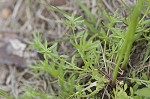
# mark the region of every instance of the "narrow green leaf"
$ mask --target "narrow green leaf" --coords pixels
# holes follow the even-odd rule
[[[77,0],[77,3],[83,10],[92,21],[94,23],[96,23],[97,19],[96,18],[91,12],[81,1],[82,0]]]
[[[134,93],[140,96],[149,97],[150,99],[150,88],[143,88],[138,90]]]

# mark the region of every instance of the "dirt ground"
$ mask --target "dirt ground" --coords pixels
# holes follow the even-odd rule
[[[28,41],[33,41],[33,36],[32,38],[33,33],[39,33],[43,35],[43,39],[48,39],[46,40],[52,41],[65,37],[66,33],[67,33],[68,29],[62,22],[61,19],[63,16],[45,7],[43,4],[47,3],[58,7],[63,10],[80,15],[84,15],[82,10],[80,8],[76,3],[76,0],[0,0],[0,89],[2,89],[16,97],[25,90],[26,85],[34,85],[34,87],[40,87],[44,91],[47,87],[46,80],[40,77],[37,77],[33,76],[33,72],[27,67],[30,65],[34,62],[34,60],[38,59],[38,55],[36,51],[29,45]],[[107,8],[107,12],[108,11],[113,13],[118,7],[121,8],[123,7],[120,4],[119,0],[101,0],[102,4],[96,4],[97,0],[83,0],[84,3],[90,8],[92,13],[96,16],[98,17],[97,13],[98,7],[96,6],[101,6],[99,7],[103,9]],[[62,51],[66,52],[67,50],[66,45],[67,47],[67,43],[61,43],[60,46],[62,49]],[[128,4],[132,6],[136,0],[126,0]],[[125,9],[120,9],[123,10]]]

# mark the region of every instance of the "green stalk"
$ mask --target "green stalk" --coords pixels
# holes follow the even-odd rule
[[[127,61],[128,63],[130,53],[132,48],[132,45],[134,41],[135,34],[136,28],[138,24],[138,16],[139,18],[141,7],[142,9],[143,0],[138,0],[138,2],[136,6],[135,6],[133,11],[130,17],[129,18],[129,26],[127,31],[126,34],[125,40],[119,52],[118,53],[118,58],[117,63],[115,69],[113,73],[113,77],[112,81],[113,85],[115,85],[117,76],[118,75],[118,71],[122,61],[123,59],[122,68],[125,69],[126,69]]]
[[[127,52],[124,58],[123,64],[122,67],[124,70],[126,67],[126,65],[129,59],[129,57],[132,47],[132,45],[134,41],[135,34],[136,28],[138,24],[139,21],[138,18],[140,14],[140,10],[142,7],[142,0],[139,0],[139,2],[135,8],[131,16],[131,23],[129,24],[129,28],[127,32],[128,36],[125,38],[129,38],[127,39],[128,41],[127,45],[128,44]]]

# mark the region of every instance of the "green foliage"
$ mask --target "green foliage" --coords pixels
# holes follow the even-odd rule
[[[46,41],[44,43],[44,47],[42,43],[38,44],[40,39],[41,39],[39,35],[34,35],[35,41],[31,44],[34,46],[39,50],[38,52],[42,53],[44,56],[44,61],[40,61],[35,64],[35,66],[32,66],[32,69],[37,70],[39,70],[47,73],[54,77],[56,79],[58,79],[58,83],[60,87],[59,92],[59,97],[57,98],[63,99],[61,98],[77,97],[81,96],[79,97],[89,97],[96,93],[104,87],[104,83],[108,82],[108,80],[106,79],[101,75],[94,69],[93,64],[97,64],[99,56],[98,49],[98,47],[100,43],[100,41],[93,42],[93,41],[96,36],[97,35],[92,36],[89,40],[88,37],[87,31],[83,31],[79,33],[78,36],[74,36],[77,37],[72,40],[71,38],[70,41],[74,47],[78,52],[78,53],[73,56],[71,62],[67,61],[68,56],[66,55],[59,55],[56,50],[57,44],[52,45],[51,47],[47,48],[47,43],[45,43]],[[97,80],[93,83],[94,82],[88,82],[90,83],[86,84],[87,87],[84,88],[85,85],[82,85],[79,84],[80,80],[75,81],[78,79],[78,75],[81,73],[83,74],[92,73],[92,78],[90,79],[94,79]],[[75,65],[77,64],[75,59],[78,55],[78,57],[80,56],[84,63],[83,69],[82,69]],[[65,76],[68,72],[72,72],[72,74],[66,78]],[[96,86],[96,90],[95,91],[91,91],[90,87],[91,89],[93,87]],[[87,95],[87,94],[84,92],[88,90],[91,93]],[[78,92],[74,93],[74,91],[75,90]],[[98,77],[102,77],[101,79]],[[78,41],[79,39],[79,42],[75,42]]]
[[[150,89],[150,88],[143,88],[138,90],[134,93],[140,96],[147,97],[145,98],[150,98],[150,93],[149,95]]]
[[[39,33],[33,35],[34,41],[30,43],[32,47],[36,48],[37,52],[43,55],[44,59],[42,60],[37,60],[31,68],[36,74],[34,75],[39,76],[47,75],[54,80],[53,87],[52,91],[47,90],[46,92],[39,90],[35,88],[27,88],[27,91],[18,98],[21,99],[79,99],[83,98],[92,99],[110,98],[117,99],[147,99],[150,97],[149,93],[150,89],[150,81],[148,76],[149,74],[149,67],[145,65],[149,59],[150,55],[150,21],[148,16],[150,13],[150,4],[149,0],[138,0],[138,2],[133,9],[129,9],[129,7],[123,2],[131,14],[127,18],[119,16],[117,10],[113,15],[105,11],[103,12],[104,22],[97,22],[98,18],[92,14],[90,10],[79,0],[77,0],[77,3],[85,13],[88,19],[84,19],[82,16],[78,16],[74,14],[70,14],[56,7],[45,4],[45,6],[64,15],[64,24],[72,30],[71,33],[67,33],[68,37],[68,41],[71,45],[75,53],[71,55],[59,53],[58,48],[59,42],[49,42],[46,40],[42,41],[42,37]],[[143,59],[138,70],[127,67],[132,52],[136,49],[136,45],[133,45],[133,43],[137,44],[142,42],[146,43],[147,47],[142,59]],[[12,96],[0,89],[0,95],[8,99],[14,99]],[[82,64],[79,64],[77,60],[81,60]],[[120,24],[126,26],[121,28]],[[119,73],[121,69],[124,73]],[[116,75],[120,74],[119,77]],[[112,86],[115,85],[115,88]],[[55,92],[52,94],[51,92]]]
[[[128,26],[129,26],[127,31],[126,32],[125,40],[121,47],[121,48],[118,52],[118,58],[115,69],[113,75],[113,81],[112,81],[114,85],[116,83],[116,79],[118,72],[120,66],[123,59],[122,68],[125,69],[128,61],[132,46],[133,43],[135,39],[134,40],[136,28],[138,24],[138,19],[140,12],[140,11],[142,7],[143,1],[141,0],[139,0],[132,13],[128,20],[129,21]]]
[[[115,91],[114,89],[114,93],[115,97],[112,98],[115,99],[121,99],[119,98],[124,99],[134,99],[132,98],[129,96],[128,96],[126,92],[127,88],[127,84],[124,84],[123,88],[117,86],[116,89]]]
[[[18,98],[20,99],[53,99],[55,98],[51,95],[37,90],[36,89],[28,88],[28,91],[27,91],[22,95]]]
[[[149,89],[149,80],[145,73],[139,72],[143,76],[138,76],[139,70],[138,72],[126,67],[130,58],[130,54],[133,50],[133,43],[144,42],[147,44],[147,49],[144,56],[141,66],[144,66],[149,58],[150,54],[149,47],[150,49],[150,43],[149,32],[150,30],[149,25],[150,21],[145,18],[150,12],[149,2],[141,0],[136,4],[132,11],[131,15],[126,18],[122,17],[118,17],[118,12],[116,11],[113,16],[109,14],[104,11],[104,15],[106,19],[104,20],[103,24],[97,24],[97,19],[83,3],[79,0],[78,0],[78,4],[83,10],[88,17],[88,19],[84,19],[82,16],[78,16],[74,14],[70,14],[56,7],[46,5],[47,7],[64,15],[65,18],[63,22],[67,26],[72,30],[72,33],[68,33],[68,40],[71,44],[75,53],[71,56],[66,54],[64,55],[58,52],[58,43],[54,43],[50,45],[48,41],[41,42],[41,35],[37,34],[34,35],[34,42],[31,43],[33,47],[37,49],[37,51],[43,55],[44,59],[39,61],[35,62],[34,66],[31,66],[32,69],[39,72],[39,75],[47,74],[55,79],[56,83],[54,88],[57,90],[53,96],[54,98],[63,99],[75,99],[88,98],[93,99],[105,97],[106,93],[110,97],[114,99],[140,99],[149,97],[148,93]],[[122,80],[117,78],[118,72],[122,76],[127,76],[131,75],[131,78],[126,77]],[[111,80],[116,87],[113,90],[109,89],[109,84],[111,87]],[[39,92],[30,91],[31,95],[29,93],[27,94],[29,97],[33,97],[32,94],[38,94]],[[122,68],[130,71],[125,71],[124,75],[120,73],[119,69],[123,69]],[[143,9],[144,11],[143,17],[139,17],[141,13],[140,10]],[[80,66],[77,61],[79,59],[83,62]],[[120,24],[127,25],[123,28],[117,25]],[[116,80],[123,83],[124,84],[117,83]],[[131,83],[131,85],[125,84],[128,79],[127,83]],[[140,79],[145,79],[143,80],[138,80],[137,77]],[[142,88],[139,87],[145,85],[143,86],[147,86]],[[101,94],[101,97],[98,95]],[[145,4],[145,6],[141,5]],[[80,27],[80,29],[77,28]]]
[[[96,23],[97,19],[90,11],[87,7],[88,6],[86,6],[79,0],[77,0],[77,4],[79,5],[89,18],[90,19],[87,19],[92,21],[92,23]]]
[[[14,99],[13,96],[12,96],[8,93],[3,90],[0,89],[0,98],[13,99]]]

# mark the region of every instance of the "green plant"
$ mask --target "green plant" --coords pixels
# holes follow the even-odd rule
[[[13,99],[14,99],[14,97],[8,93],[3,90],[0,89],[0,98]]]
[[[25,92],[23,92],[25,93],[21,95],[20,94],[19,99],[53,99],[55,98],[51,95],[47,93],[42,92],[37,89],[33,89],[29,87],[26,89],[29,91]]]
[[[122,88],[118,86],[117,86],[115,90],[112,91],[114,91],[114,95],[113,99],[121,99],[119,98],[126,99],[134,99],[130,97],[132,96],[128,96],[126,92],[128,86],[126,85],[128,84],[124,84],[122,87],[124,88]]]
[[[140,11],[142,8],[143,1],[141,0],[139,0],[132,13],[131,16],[130,15],[128,22],[129,20],[128,26],[129,26],[126,32],[125,39],[121,47],[121,48],[118,53],[118,57],[115,69],[113,74],[113,78],[112,81],[114,85],[116,83],[116,79],[120,65],[121,65],[121,61],[123,60],[122,67],[124,69],[126,69],[127,61],[128,63],[130,53],[131,51],[132,45],[135,40],[135,33],[138,23],[138,19],[140,12]]]
[[[144,66],[150,55],[149,50],[149,25],[150,21],[144,18],[150,13],[149,7],[149,3],[146,4],[147,1],[140,0],[134,8],[130,16],[126,18],[117,16],[118,12],[116,11],[114,15],[111,15],[105,12],[104,13],[105,19],[102,25],[100,22],[97,26],[97,18],[92,15],[87,7],[78,0],[79,7],[80,6],[89,18],[85,19],[74,14],[70,14],[56,7],[52,6],[46,5],[47,7],[56,11],[63,14],[65,18],[64,23],[66,25],[72,30],[71,33],[67,33],[68,35],[68,41],[74,49],[75,53],[72,55],[64,55],[59,53],[57,47],[59,42],[55,43],[51,45],[45,39],[44,43],[41,43],[41,37],[38,33],[34,35],[34,41],[31,45],[36,48],[39,53],[43,54],[45,60],[40,60],[35,63],[35,66],[32,66],[32,69],[36,71],[40,71],[40,75],[47,73],[55,79],[56,83],[55,84],[59,87],[54,87],[58,90],[53,97],[60,99],[70,99],[91,98],[96,99],[100,93],[102,98],[108,93],[106,97],[108,96],[115,99],[119,99],[122,95],[125,97],[121,99],[127,99],[125,98],[133,99],[136,97],[140,98],[144,96],[149,97],[148,95],[144,93],[142,95],[141,91],[146,91],[147,93],[150,87],[139,89],[140,85],[136,82],[131,80],[135,78],[128,79],[125,75],[129,76],[134,71],[127,67],[130,57],[130,53],[134,51],[133,47],[133,43],[138,43],[139,41],[147,43],[147,50],[145,54],[145,57],[142,62]],[[142,9],[145,11],[143,17],[139,19],[140,13],[140,9]],[[112,86],[111,82],[117,86],[113,90],[109,89],[108,85]],[[130,80],[126,82],[132,84],[136,83],[134,87],[126,84],[125,80]],[[119,68],[129,70],[122,73],[121,75]],[[127,26],[123,28],[116,25],[119,24],[123,24]],[[82,62],[82,65],[79,65],[77,61],[79,58]],[[118,85],[117,80],[124,83],[122,85]],[[118,74],[120,74],[122,78],[117,77]],[[77,30],[79,26],[82,30]],[[142,7],[143,3],[147,6]],[[85,24],[86,28],[82,26]],[[143,76],[138,79],[142,79]],[[122,65],[122,68],[119,66]],[[140,84],[143,85],[143,83]]]

